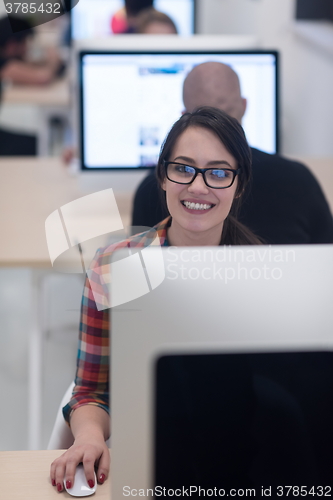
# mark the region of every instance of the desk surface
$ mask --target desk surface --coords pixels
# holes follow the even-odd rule
[[[1,498],[8,500],[33,500],[74,499],[66,492],[58,493],[56,489],[51,485],[49,475],[50,465],[52,461],[63,453],[63,450],[41,451],[4,451],[0,452],[0,469],[1,487],[0,494]],[[110,500],[110,479],[105,484],[97,486],[96,493],[91,498],[98,500]]]
[[[3,93],[2,99],[5,104],[24,104],[44,106],[56,106],[67,107],[70,103],[70,87],[68,79],[65,78],[51,83],[51,84],[43,86],[33,85],[15,85],[5,86]]]
[[[0,232],[1,236],[0,255],[0,266],[51,267],[47,246],[45,232],[45,221],[49,215],[63,205],[88,194],[81,191],[78,176],[71,175],[60,159],[52,158],[11,158],[7,159],[0,159],[0,214]],[[130,225],[131,198],[133,193],[115,193],[118,207],[124,225]]]

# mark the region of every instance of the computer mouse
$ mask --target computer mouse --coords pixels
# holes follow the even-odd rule
[[[97,482],[96,475],[94,472],[94,486],[92,489],[88,484],[85,475],[84,471],[83,464],[79,464],[76,469],[74,479],[74,483],[73,487],[68,489],[66,486],[66,480],[64,480],[64,485],[65,489],[69,494],[73,496],[78,497],[90,496],[96,492],[96,488]]]

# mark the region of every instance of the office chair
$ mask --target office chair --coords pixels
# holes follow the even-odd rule
[[[57,412],[55,421],[49,442],[47,448],[48,450],[57,449],[67,449],[73,444],[74,440],[72,433],[69,427],[65,421],[62,412],[62,408],[67,404],[71,397],[74,386],[74,382],[72,382],[66,391],[62,399],[59,407]]]

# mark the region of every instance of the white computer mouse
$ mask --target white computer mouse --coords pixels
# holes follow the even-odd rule
[[[66,488],[66,480],[64,480],[64,486],[66,491],[71,495],[76,497],[80,497],[89,496],[95,493],[96,489],[97,481],[96,475],[94,472],[94,486],[92,489],[88,484],[85,475],[83,465],[79,464],[76,469],[74,480],[74,485],[71,489]]]

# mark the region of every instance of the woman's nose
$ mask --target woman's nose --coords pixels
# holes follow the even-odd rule
[[[198,192],[207,194],[209,190],[208,186],[205,184],[204,180],[203,175],[199,173],[194,180],[188,187],[188,191],[192,193],[196,193]]]

